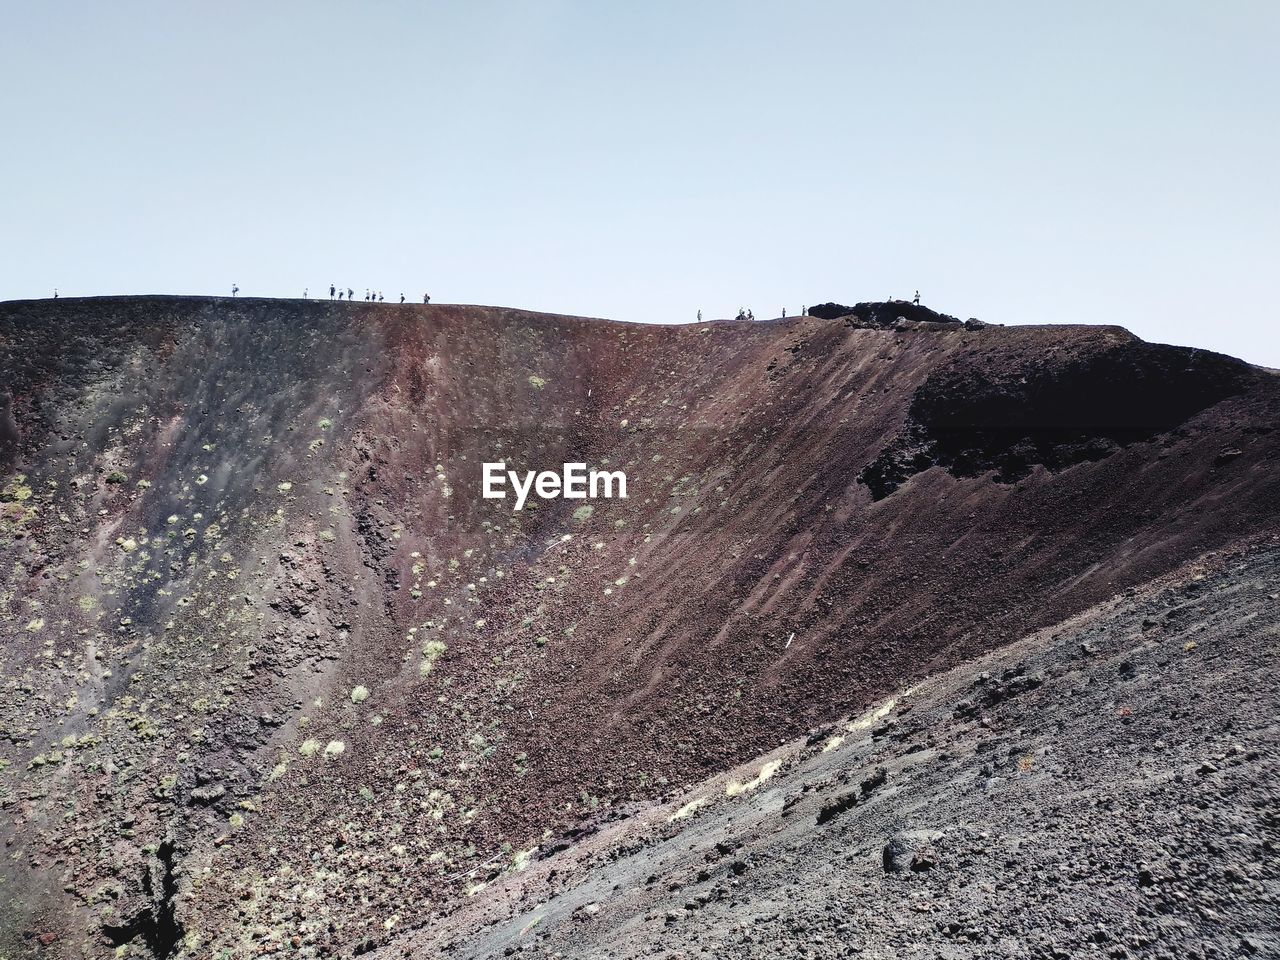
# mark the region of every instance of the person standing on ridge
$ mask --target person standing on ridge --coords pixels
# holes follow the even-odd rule
[[[239,288],[237,284],[233,283],[231,292],[233,297],[234,297],[238,294]]]
[[[913,303],[919,307],[920,301],[920,294],[917,288],[914,295]]]
[[[782,309],[781,316],[784,320],[785,319],[787,315],[785,306]]]
[[[377,298],[378,302],[383,302],[384,298],[380,290],[377,295]]]
[[[353,300],[354,296],[354,292],[351,288],[347,288],[347,300],[349,301]]]
[[[337,295],[337,299],[341,302],[344,298],[344,291],[339,290]]]
[[[700,309],[697,312],[697,322],[701,323],[703,320],[703,315]]]
[[[334,299],[336,290],[335,286],[332,283],[329,289],[330,300]]]
[[[309,299],[308,293],[309,289],[310,288],[304,287],[303,298],[305,300]]]
[[[430,302],[430,298],[429,294],[424,293],[423,297],[423,301],[424,305],[429,304]]]
[[[406,299],[404,293],[403,295],[403,291],[400,295],[399,300],[400,304],[404,304]]]
[[[55,287],[53,294],[53,299],[58,299],[59,297],[58,289]]]

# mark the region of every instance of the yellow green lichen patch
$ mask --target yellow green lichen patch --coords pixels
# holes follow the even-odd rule
[[[24,475],[15,475],[0,488],[0,530],[4,530],[10,522],[17,524],[25,523],[37,516],[37,508],[29,502],[33,494],[32,488],[26,484]]]
[[[26,483],[25,475],[15,475],[0,489],[0,502],[21,503],[31,498],[33,491]]]
[[[847,724],[845,728],[847,732],[853,733],[870,729],[876,722],[886,716],[897,705],[897,699],[893,698],[868,711],[860,717]]]
[[[420,675],[425,676],[430,673],[435,663],[447,649],[447,645],[442,641],[435,639],[426,641],[423,647],[423,658],[420,664]]]
[[[730,781],[726,788],[726,795],[732,797],[754,790],[774,775],[781,766],[781,760],[773,760],[764,764],[758,774],[753,778],[744,782]]]
[[[710,797],[701,797],[690,801],[683,805],[669,818],[669,822],[674,822],[685,819],[691,816],[698,810],[710,802]]]

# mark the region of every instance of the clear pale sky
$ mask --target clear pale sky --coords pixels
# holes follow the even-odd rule
[[[331,283],[440,302],[488,303],[657,323],[730,316],[742,305],[763,319],[813,303],[911,296],[947,313],[997,322],[1117,322],[1152,340],[1205,346],[1280,368],[1277,297],[1280,250],[1280,3],[1232,2],[779,2],[461,0],[457,2],[109,2],[9,3],[0,45],[0,298],[129,293],[227,293],[234,280],[244,295],[315,296]]]

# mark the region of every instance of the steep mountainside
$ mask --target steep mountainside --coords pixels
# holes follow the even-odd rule
[[[508,872],[571,844],[581,831],[720,772],[924,677],[1019,638],[1245,535],[1275,528],[1280,489],[1280,381],[1219,354],[1147,344],[1118,327],[981,327],[891,304],[859,305],[850,316],[674,327],[638,326],[493,308],[147,297],[0,303],[0,795],[8,854],[0,871],[0,951],[65,956],[349,955],[387,942]],[[513,502],[481,499],[480,464],[497,459],[523,471],[578,461],[628,474],[627,500]]]

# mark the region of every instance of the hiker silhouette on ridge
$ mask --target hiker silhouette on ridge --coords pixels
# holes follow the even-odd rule
[[[918,290],[916,290],[913,300],[913,303],[918,306],[920,303],[920,294]]]
[[[347,294],[347,300],[350,301],[354,299],[354,291],[349,287],[346,292]]]
[[[405,303],[405,296],[402,292],[399,297],[399,301],[402,305],[403,304]]]
[[[329,289],[329,293],[330,299],[334,299],[336,290],[335,285],[331,284]]]
[[[233,283],[231,293],[234,298],[239,292],[239,288],[237,284]]]
[[[430,303],[430,297],[428,293],[424,293],[423,297],[423,301],[424,305]]]

